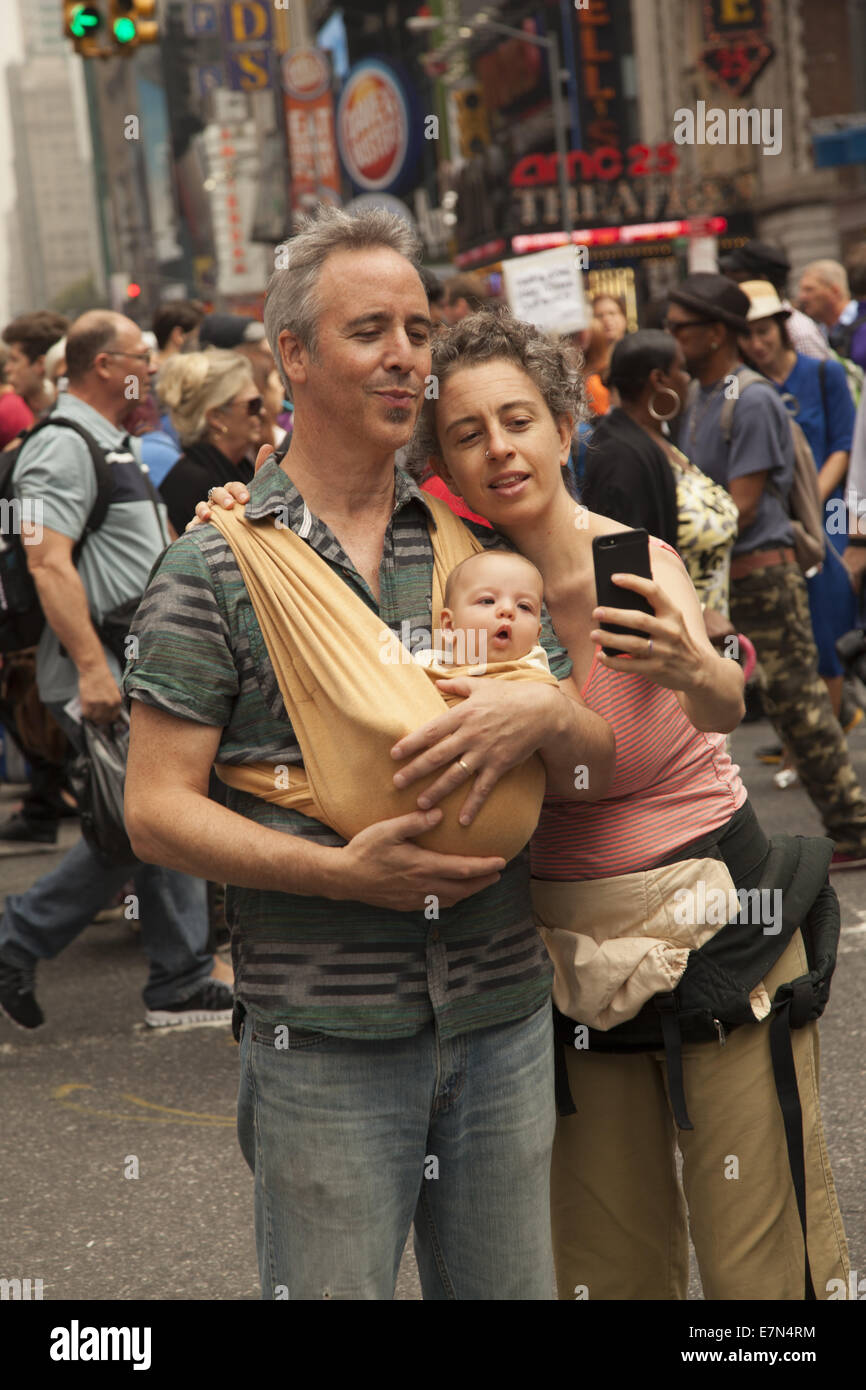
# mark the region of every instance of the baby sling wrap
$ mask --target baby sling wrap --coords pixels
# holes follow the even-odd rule
[[[347,840],[369,825],[417,810],[417,797],[440,773],[398,790],[391,781],[399,766],[388,751],[400,738],[440,715],[461,697],[446,699],[378,615],[369,608],[304,540],[287,527],[274,525],[272,518],[251,524],[237,508],[231,511],[214,509],[210,520],[228,541],[249,594],[303,758],[303,767],[259,763],[241,766],[216,763],[215,772],[228,785],[325,822]],[[444,813],[439,825],[415,838],[420,846],[441,853],[512,858],[526,845],[536,827],[545,790],[545,769],[535,754],[501,778],[469,827],[457,821],[468,790],[464,784],[439,803]],[[484,549],[443,502],[427,498],[436,526],[429,524],[434,556],[431,617],[433,630],[438,627],[447,575],[459,562]],[[557,684],[552,674],[501,670],[503,678],[538,679]]]

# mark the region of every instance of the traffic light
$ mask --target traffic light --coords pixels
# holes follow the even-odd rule
[[[109,0],[109,25],[111,36],[119,51],[129,51],[140,44],[156,42],[159,37],[158,23],[150,18],[155,12],[156,0]]]
[[[487,116],[480,90],[470,88],[454,92],[456,103],[461,157],[468,159],[481,152],[491,142]]]
[[[77,3],[77,0],[68,0],[64,5],[64,34],[73,40],[75,51],[85,57],[97,56],[101,50],[99,39],[104,29],[104,16],[101,8],[96,5]]]

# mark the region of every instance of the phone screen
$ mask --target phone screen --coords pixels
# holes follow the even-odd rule
[[[644,528],[596,536],[593,541],[593,555],[598,605],[609,608],[628,608],[654,615],[653,607],[644,596],[614,584],[610,576],[615,573],[632,574],[652,580],[649,553],[649,534]],[[603,630],[612,633],[645,636],[638,629],[609,623]],[[603,653],[614,656],[625,655],[620,649],[602,646]]]

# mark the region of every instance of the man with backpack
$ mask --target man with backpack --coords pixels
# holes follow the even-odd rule
[[[823,259],[809,263],[802,272],[799,287],[799,302],[802,309],[820,325],[830,345],[841,358],[850,360],[866,371],[866,300],[852,299],[847,272],[843,265],[835,260]]]
[[[790,419],[772,385],[753,384],[741,393],[738,335],[748,331],[749,297],[720,274],[694,273],[670,294],[666,326],[680,342],[688,368],[700,386],[684,415],[678,442],[691,461],[728,490],[740,509],[740,525],[731,565],[731,619],[755,646],[764,678],[764,704],[781,742],[791,751],[802,783],[836,846],[832,869],[866,867],[866,804],[851,763],[842,729],[833,714],[828,692],[820,677],[804,575],[798,562],[789,503],[795,479],[795,449]]]
[[[15,459],[11,485],[22,516],[32,524],[21,547],[45,621],[36,655],[39,694],[77,749],[82,747],[83,720],[110,725],[121,712],[120,674],[123,640],[152,566],[166,543],[164,514],[121,422],[132,400],[146,393],[152,372],[150,352],[137,325],[118,314],[92,310],[70,328],[66,349],[69,386],[51,416],[30,434]],[[215,965],[209,949],[205,885],[202,880],[150,865],[105,862],[82,839],[58,866],[23,894],[8,896],[0,928],[0,1008],[17,1026],[39,1028],[44,1018],[34,995],[37,960],[54,957],[80,933],[132,875],[138,900],[142,942],[151,966],[144,996],[150,1026],[227,1021],[231,1018],[231,990],[211,978]],[[16,625],[32,639],[39,611],[11,611],[0,602],[0,650],[14,645]]]

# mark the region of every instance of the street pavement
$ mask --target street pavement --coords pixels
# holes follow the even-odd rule
[[[44,1029],[25,1034],[0,1015],[0,1088],[3,1122],[0,1137],[0,1278],[42,1278],[45,1300],[255,1300],[259,1295],[253,1229],[253,1179],[241,1156],[234,1133],[238,1053],[228,1028],[146,1030],[140,993],[146,972],[135,925],[122,919],[94,924],[58,959],[39,965],[36,990],[47,1019]],[[831,1001],[821,1025],[823,1107],[829,1147],[855,1269],[866,1270],[866,1020],[866,870],[834,875],[843,910],[843,937]],[[822,833],[817,816],[799,785],[780,792],[773,786],[771,770],[754,761],[754,747],[773,740],[769,724],[745,724],[733,737],[733,748],[766,832]],[[59,851],[0,857],[0,891],[20,892],[62,858]],[[407,1246],[395,1297],[404,1301],[421,1298],[414,1260]],[[866,721],[849,738],[861,784],[866,785]],[[61,827],[61,847],[69,847],[79,834],[75,821]],[[0,789],[0,815],[14,805],[14,788]],[[701,1298],[699,1279],[694,1272],[689,1297]]]

